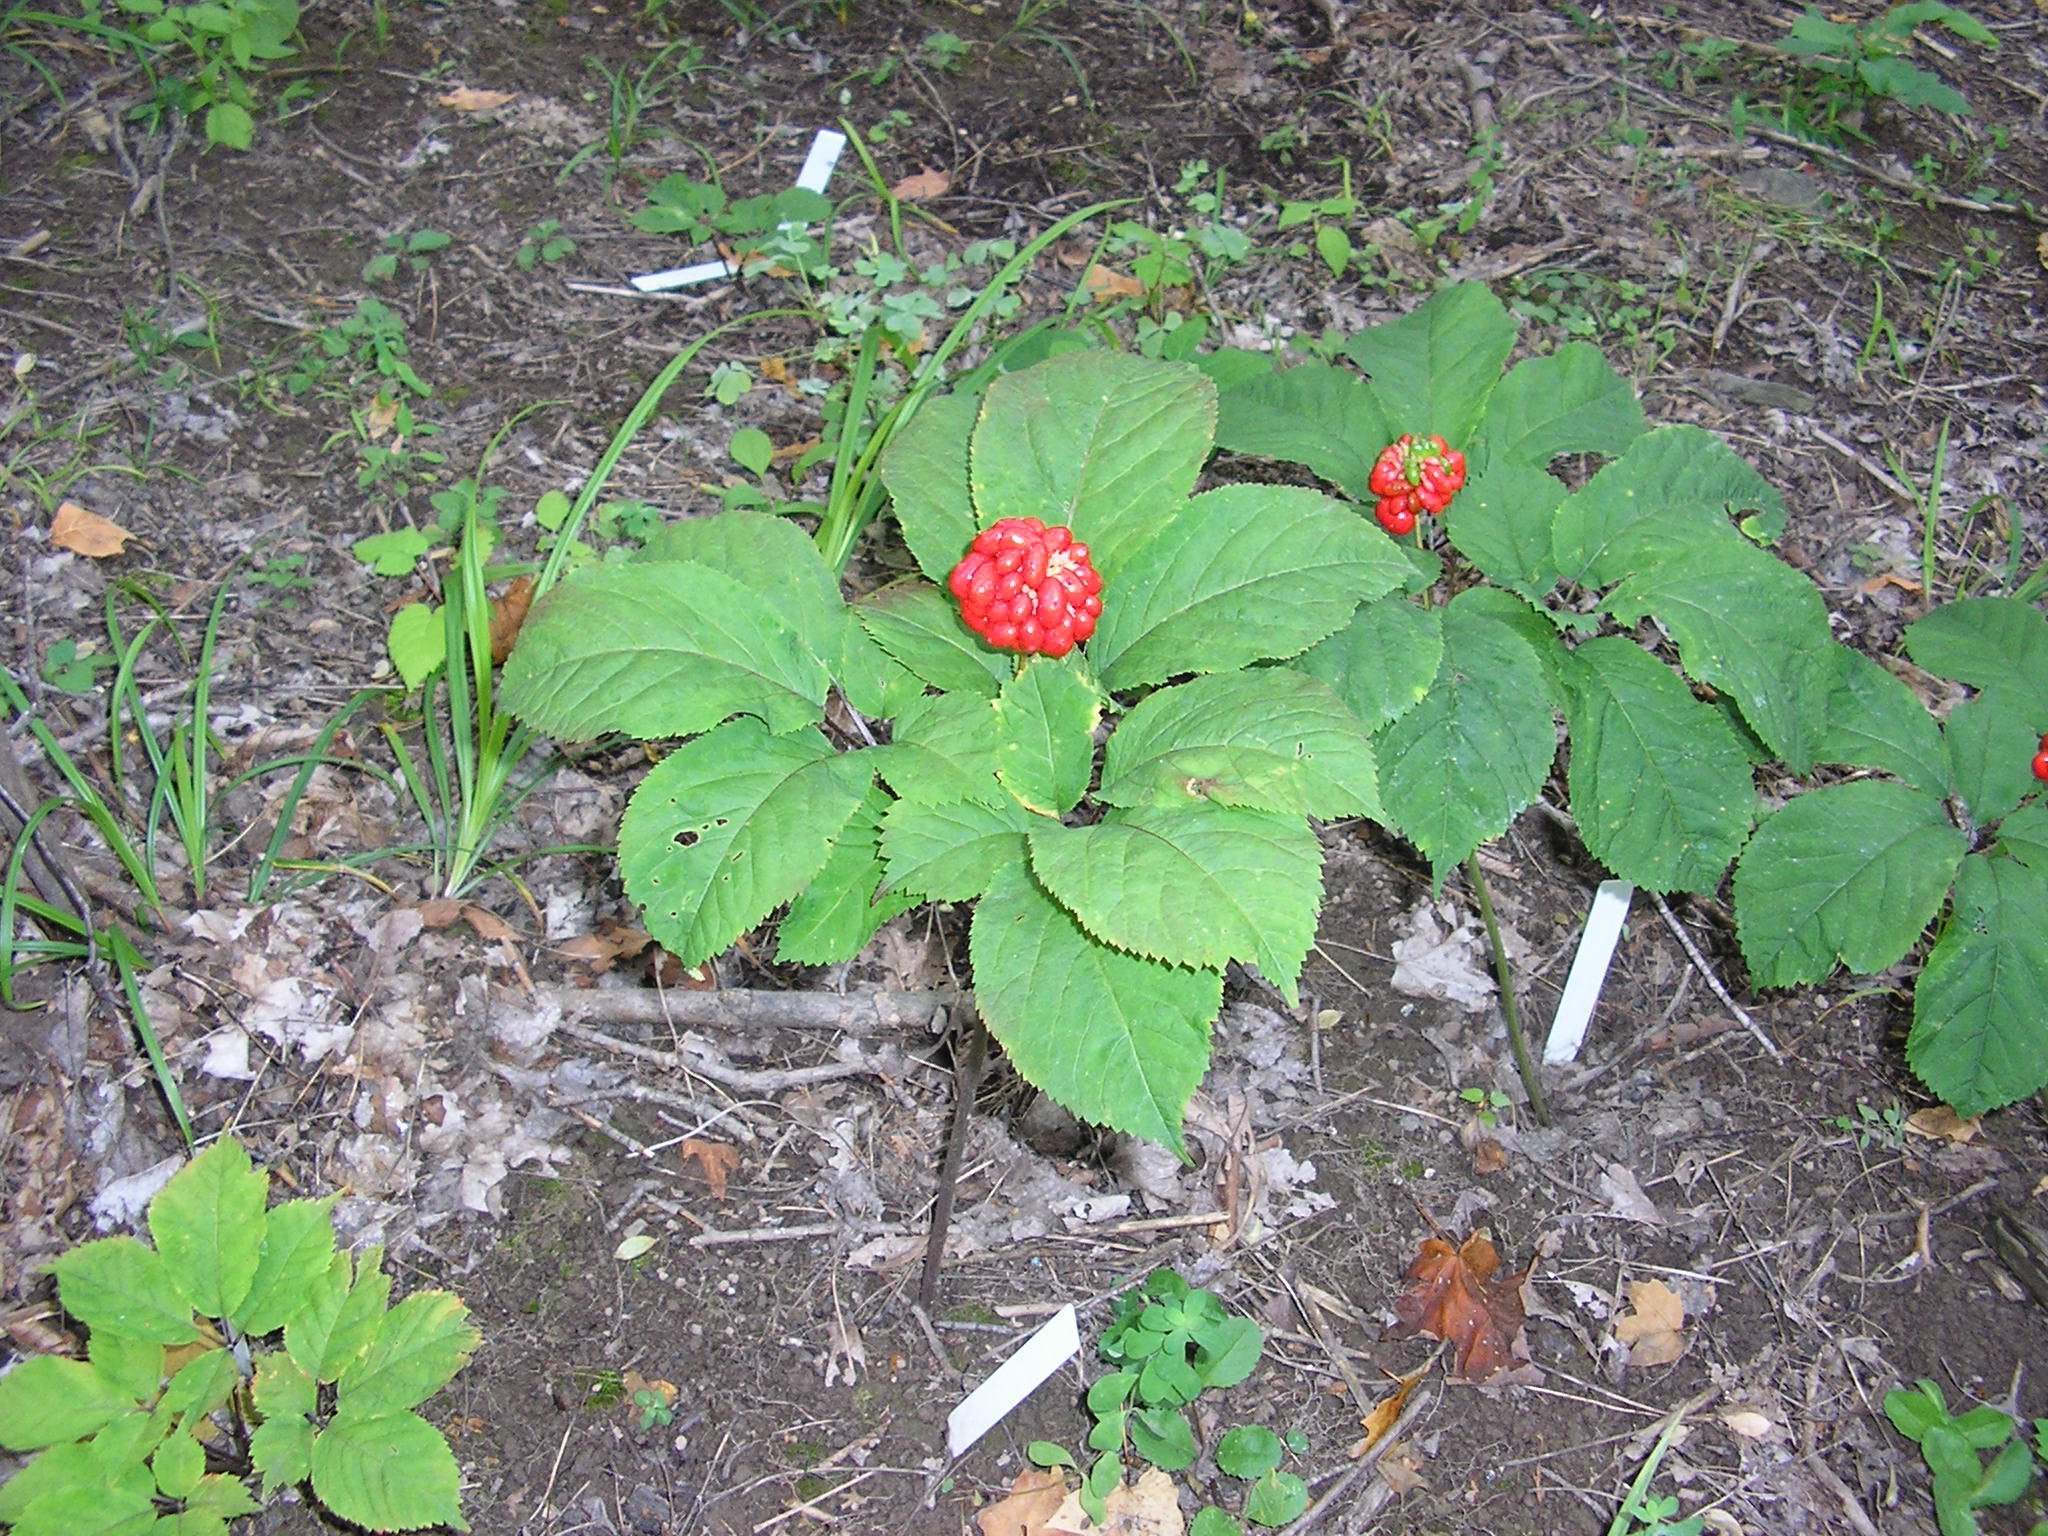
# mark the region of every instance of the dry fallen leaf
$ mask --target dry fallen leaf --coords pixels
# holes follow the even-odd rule
[[[983,1536],[1040,1536],[1048,1520],[1062,1505],[1067,1495],[1065,1476],[1058,1469],[1030,1467],[1020,1472],[1012,1484],[1010,1493],[1000,1500],[983,1508],[977,1516],[977,1524]]]
[[[1916,1111],[1907,1118],[1905,1126],[1910,1133],[1929,1139],[1941,1139],[1957,1145],[1965,1145],[1981,1131],[1981,1116],[1965,1120],[1946,1104]]]
[[[1369,1453],[1388,1433],[1401,1414],[1414,1387],[1430,1369],[1427,1364],[1408,1374],[1395,1377],[1396,1389],[1373,1408],[1361,1421],[1365,1432],[1364,1437],[1352,1446],[1350,1453],[1355,1460]]]
[[[715,1201],[722,1201],[726,1195],[728,1178],[740,1165],[740,1157],[736,1148],[729,1144],[709,1139],[685,1138],[681,1145],[681,1157],[696,1161]]]
[[[1131,276],[1103,266],[1099,264],[1090,265],[1082,281],[1094,300],[1105,302],[1123,298],[1143,297],[1145,290],[1143,283]]]
[[[1043,1528],[1043,1536],[1163,1536],[1184,1536],[1185,1524],[1179,1508],[1177,1491],[1170,1476],[1150,1465],[1134,1484],[1124,1485],[1110,1492],[1105,1499],[1105,1520],[1098,1526],[1080,1510],[1078,1494],[1070,1494]]]
[[[521,576],[514,580],[502,594],[490,602],[489,636],[493,665],[502,665],[508,658],[531,605],[535,582],[532,576]]]
[[[1776,1431],[1776,1425],[1766,1414],[1753,1410],[1739,1409],[1724,1411],[1720,1416],[1723,1423],[1731,1432],[1743,1438],[1757,1440],[1769,1439]]]
[[[1685,1315],[1679,1296],[1660,1280],[1631,1281],[1627,1289],[1631,1310],[1616,1319],[1613,1330],[1615,1339],[1628,1347],[1630,1363],[1638,1368],[1670,1364],[1681,1356],[1685,1346],[1682,1331]]]
[[[928,169],[902,178],[891,189],[891,196],[900,201],[925,201],[943,196],[950,190],[951,178],[944,170]]]
[[[61,503],[49,530],[50,542],[60,548],[94,559],[118,555],[133,535],[117,524],[67,499]]]
[[[513,942],[516,938],[516,931],[503,918],[474,903],[465,903],[460,913],[478,937],[488,942]]]
[[[463,903],[452,899],[436,898],[420,903],[418,908],[423,924],[427,929],[438,931],[453,925],[462,915]]]
[[[378,441],[391,431],[396,422],[400,403],[395,396],[389,397],[379,396],[364,413],[365,434],[372,441]]]
[[[506,105],[515,99],[517,93],[476,89],[465,86],[458,86],[436,98],[439,105],[466,112],[480,112],[495,109]]]
[[[1474,1174],[1482,1177],[1503,1172],[1508,1165],[1506,1153],[1501,1143],[1493,1137],[1484,1137],[1473,1148]]]
[[[1412,1288],[1397,1298],[1393,1306],[1398,1320],[1388,1337],[1399,1338],[1419,1333],[1451,1343],[1456,1353],[1457,1374],[1479,1383],[1527,1358],[1526,1348],[1518,1349],[1524,1313],[1520,1289],[1526,1274],[1499,1276],[1500,1258],[1493,1242],[1477,1231],[1458,1248],[1437,1237],[1426,1240],[1406,1276]]]

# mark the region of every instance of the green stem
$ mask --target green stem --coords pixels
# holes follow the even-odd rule
[[[1519,1074],[1539,1124],[1548,1127],[1550,1122],[1540,1083],[1521,1024],[1511,970],[1490,893],[1477,850],[1468,858],[1466,870],[1474,889],[1493,952],[1503,1011]]]

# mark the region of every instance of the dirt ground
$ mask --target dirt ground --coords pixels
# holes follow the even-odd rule
[[[1813,991],[1750,993],[1722,901],[1637,902],[1583,1056],[1547,1076],[1553,1125],[1528,1114],[1495,1007],[1472,1012],[1392,988],[1393,947],[1432,904],[1413,852],[1364,824],[1325,828],[1327,902],[1299,1019],[1240,978],[1191,1125],[1192,1169],[1068,1122],[997,1071],[980,1095],[938,1304],[916,1309],[919,1254],[951,1107],[951,1056],[920,1022],[830,1030],[635,1023],[657,981],[604,853],[542,857],[444,907],[418,857],[419,820],[387,771],[418,725],[396,704],[352,716],[288,829],[293,879],[243,899],[291,774],[263,774],[225,795],[210,882],[175,932],[148,934],[147,1004],[203,1135],[231,1128],[299,1191],[343,1190],[348,1234],[391,1243],[402,1286],[447,1284],[473,1307],[485,1347],[433,1408],[453,1439],[478,1532],[962,1532],[1011,1485],[1034,1438],[1081,1448],[1094,1342],[1120,1289],[1170,1265],[1267,1328],[1267,1358],[1203,1423],[1297,1429],[1322,1531],[1605,1532],[1668,1415],[1684,1415],[1654,1484],[1718,1533],[1933,1532],[1926,1468],[1881,1414],[1884,1393],[1927,1376],[1957,1402],[2048,1412],[2048,1316],[1990,1248],[1993,1207],[2048,1211],[2048,1129],[2038,1100],[1992,1115],[1966,1140],[1905,1125],[1928,1102],[1902,1061],[1911,970]],[[789,186],[815,131],[844,117],[865,135],[884,184],[931,171],[904,234],[925,262],[1112,197],[1157,230],[1235,227],[1266,251],[1178,300],[1235,342],[1349,333],[1469,277],[1523,308],[1528,350],[1584,335],[1637,377],[1650,417],[1718,430],[1783,490],[1795,516],[1783,552],[1825,591],[1839,639],[1884,654],[1932,596],[1995,590],[2048,555],[2042,463],[2048,28],[2032,0],[1971,5],[2001,38],[1996,54],[1940,33],[1916,55],[1964,92],[1975,113],[1873,112],[1831,149],[1777,130],[1790,6],[1552,7],[1321,3],[814,3],[345,3],[307,9],[304,52],[272,69],[253,149],[238,154],[129,117],[147,82],[90,47],[9,15],[0,60],[0,345],[18,364],[0,421],[0,501],[15,538],[0,602],[13,674],[90,774],[111,774],[104,673],[64,688],[53,647],[106,654],[109,597],[131,636],[156,602],[191,650],[227,581],[210,708],[233,774],[308,746],[361,688],[390,679],[384,628],[446,565],[384,578],[351,553],[365,535],[434,522],[428,494],[468,475],[502,488],[507,560],[532,558],[539,497],[577,486],[654,372],[710,326],[793,300],[774,280],[635,297],[624,278],[703,257],[629,222],[661,176],[712,167],[736,197]],[[131,1037],[72,973],[41,967],[6,1014],[3,1278],[16,1344],[59,1324],[40,1265],[178,1144]],[[732,331],[680,383],[613,481],[664,519],[715,508],[739,425],[796,445],[818,435],[819,322],[783,317]],[[1531,1265],[1530,1383],[1475,1390],[1430,1371],[1401,1447],[1347,1482],[1363,1411],[1435,1346],[1384,1337],[1406,1268],[1430,1229],[1491,1224],[1511,1266]],[[1530,1017],[1547,1024],[1600,871],[1538,808],[1487,851]],[[850,968],[776,968],[750,943],[715,964],[718,984],[845,996],[965,981],[963,913],[899,918]],[[371,376],[318,364],[318,339],[369,295],[398,316],[421,382],[407,483],[358,484],[363,446],[395,446]],[[1080,1306],[1083,1358],[954,1466],[945,1415],[1031,1329],[1069,1300]],[[589,755],[548,778],[494,852],[605,841],[645,758]],[[1282,200],[1334,196],[1348,174],[1359,264],[1339,279],[1274,226]],[[1612,1336],[1632,1283],[1651,1279],[1684,1302],[1683,1354],[1645,1369]],[[889,233],[852,153],[833,182],[841,265]],[[135,535],[120,555],[85,559],[48,538],[68,499]],[[1058,311],[1091,253],[1077,236],[1026,280],[1023,319]],[[194,664],[160,639],[142,672],[153,709],[177,704]],[[1207,1454],[1180,1478],[1186,1510],[1243,1497]],[[1456,881],[1435,910],[1469,964],[1483,940]],[[365,263],[422,230],[452,237],[371,283]],[[1941,441],[1946,467],[1925,593],[1922,495]],[[8,782],[49,793],[50,767],[17,731]],[[112,869],[75,828],[65,847],[118,909]],[[755,388],[727,405],[707,393],[714,364],[745,366]],[[1168,310],[1094,306],[1126,338]],[[856,586],[892,560],[885,524],[855,562]],[[319,1518],[286,1503],[256,1528],[310,1531]],[[1984,1511],[1985,1530],[2025,1531],[2039,1508]],[[1488,1127],[1465,1090],[1507,1096]]]

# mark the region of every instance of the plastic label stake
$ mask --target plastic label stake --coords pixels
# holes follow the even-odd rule
[[[948,1421],[949,1453],[957,1459],[1080,1350],[1076,1310],[1070,1303],[1053,1316],[950,1413]]]
[[[1546,1043],[1542,1061],[1549,1066],[1575,1061],[1583,1042],[1588,1023],[1611,965],[1612,955],[1627,917],[1634,890],[1632,883],[1610,879],[1599,886]]]

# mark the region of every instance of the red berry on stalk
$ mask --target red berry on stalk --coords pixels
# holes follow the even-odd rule
[[[1399,495],[1383,497],[1376,507],[1376,517],[1380,524],[1390,535],[1401,537],[1411,533],[1415,528],[1417,520],[1416,512],[1410,507],[1407,497]]]
[[[1045,526],[1038,518],[1004,518],[981,532],[948,578],[948,587],[959,602],[963,622],[995,648],[1060,657],[1091,635],[1101,612],[1101,577],[1092,567],[1087,546],[1074,541],[1070,528]]]
[[[2037,779],[2048,783],[2048,741],[2044,741],[2043,748],[2032,760],[2032,772]]]

